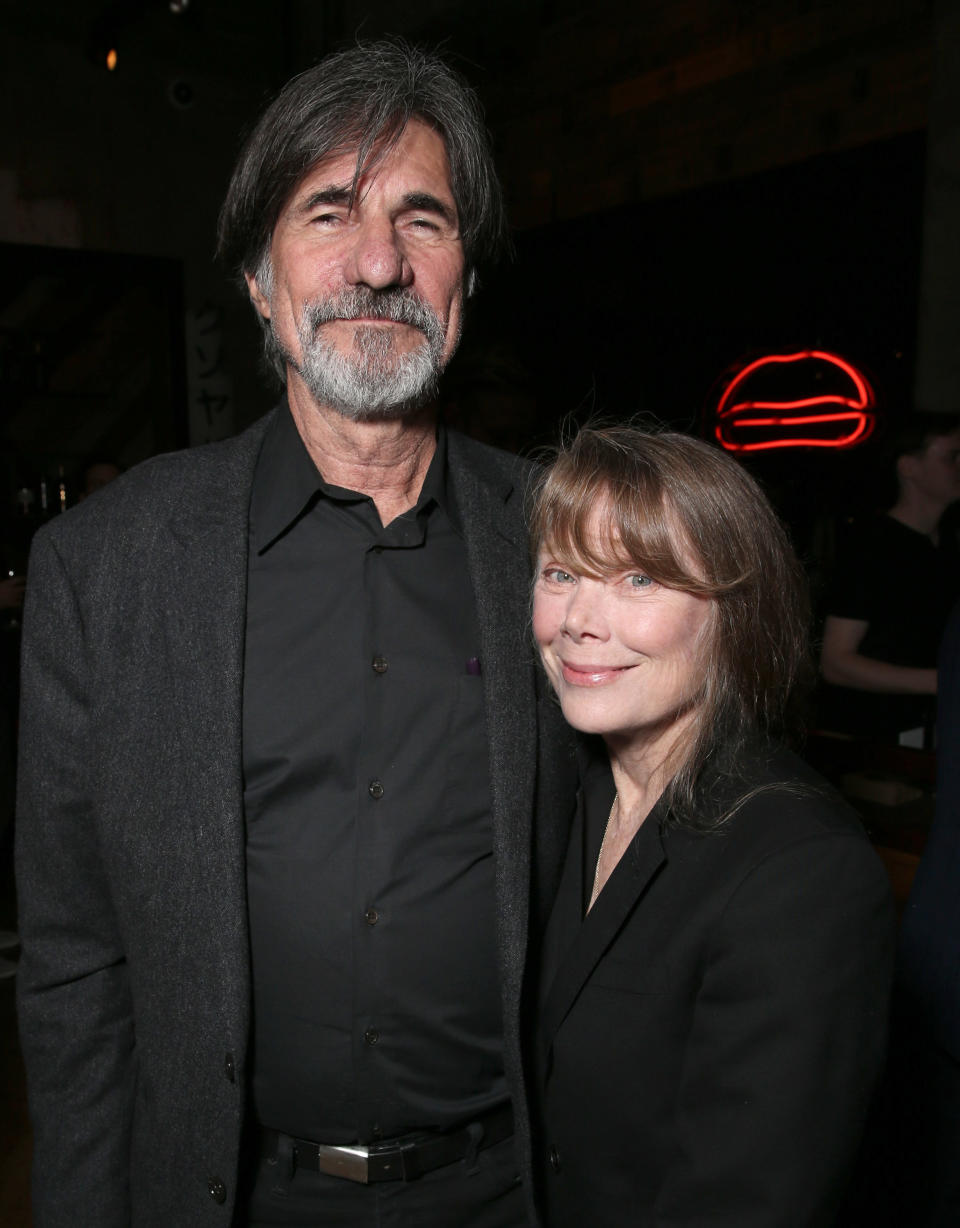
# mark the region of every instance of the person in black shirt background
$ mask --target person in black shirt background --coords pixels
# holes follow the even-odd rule
[[[543,696],[527,631],[529,568],[522,509],[525,463],[436,426],[435,380],[455,350],[477,267],[504,247],[503,207],[477,105],[469,89],[438,59],[393,42],[356,46],[292,80],[262,117],[240,156],[221,217],[221,255],[242,274],[287,395],[273,413],[235,440],[148,462],[36,535],[25,611],[19,861],[23,950],[18,989],[34,1133],[34,1212],[39,1226],[414,1225],[511,1228],[532,1215],[528,1110],[520,1042],[527,949],[552,896],[573,804],[575,765],[558,710]]]
[[[826,683],[820,722],[828,728],[863,736],[894,738],[905,731],[932,728],[938,647],[947,615],[960,593],[960,558],[956,538],[942,524],[945,511],[960,497],[960,417],[916,412],[893,435],[888,452],[897,480],[897,498],[887,513],[860,527],[842,552],[827,599],[820,668]]]

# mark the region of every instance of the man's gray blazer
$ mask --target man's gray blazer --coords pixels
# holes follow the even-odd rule
[[[184,1228],[231,1223],[244,1110],[250,1003],[241,758],[241,708],[248,504],[255,463],[269,417],[236,439],[149,461],[38,534],[32,551],[24,626],[18,855],[22,952],[18,993],[34,1138],[34,1212],[37,1228]],[[507,1071],[517,1113],[520,1166],[529,1172],[529,1125],[521,1058],[521,1002],[529,940],[542,920],[562,854],[574,792],[574,763],[555,703],[541,694],[527,623],[529,582],[522,505],[527,466],[503,454],[452,434],[448,452],[452,488],[461,514],[480,627],[494,814],[498,936]]]

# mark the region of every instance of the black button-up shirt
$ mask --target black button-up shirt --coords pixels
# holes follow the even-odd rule
[[[506,1099],[496,951],[490,792],[478,632],[465,548],[448,484],[443,434],[416,506],[384,528],[371,498],[323,482],[285,408],[265,436],[251,497],[243,731],[248,890],[254,997],[253,1097],[261,1124],[328,1143],[363,1141],[461,1122]]]

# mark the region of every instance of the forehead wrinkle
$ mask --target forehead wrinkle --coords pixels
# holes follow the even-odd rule
[[[444,156],[446,185],[451,197],[451,206],[427,192],[424,196],[433,198],[433,206],[415,202],[408,206],[414,208],[435,207],[459,233],[459,212],[453,191],[447,141],[441,129],[429,117],[413,114],[388,118],[365,137],[362,128],[354,133],[344,135],[344,140],[337,146],[328,150],[305,171],[300,180],[301,184],[312,175],[322,171],[323,166],[354,155],[354,166],[348,182],[332,184],[312,194],[301,204],[292,205],[297,189],[289,194],[281,211],[292,208],[298,216],[309,212],[310,208],[325,204],[347,205],[351,209],[366,197],[383,165],[399,144],[412,124],[418,124],[435,134],[440,140]]]

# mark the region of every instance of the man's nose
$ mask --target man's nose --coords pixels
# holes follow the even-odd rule
[[[408,286],[413,280],[412,269],[404,251],[402,241],[388,219],[378,219],[364,222],[358,229],[347,260],[345,275],[349,285],[365,285],[373,289],[384,289],[396,286]]]

